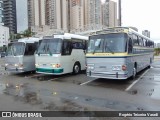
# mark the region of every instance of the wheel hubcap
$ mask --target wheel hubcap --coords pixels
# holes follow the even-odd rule
[[[136,68],[134,68],[133,71],[133,75],[135,78],[136,74]]]
[[[77,64],[75,67],[75,73],[78,73],[79,71],[79,66]]]

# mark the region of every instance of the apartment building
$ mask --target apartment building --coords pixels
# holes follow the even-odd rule
[[[102,11],[101,0],[85,0],[85,25],[89,27],[90,26],[94,27],[94,26],[98,25],[98,26],[102,25]]]
[[[69,21],[68,17],[69,19],[68,15],[69,17],[69,8],[68,10],[69,5],[69,1],[67,0],[47,0],[46,3],[46,25],[49,25],[51,29],[67,30],[68,30]]]
[[[29,29],[30,27],[33,32],[45,31],[51,29],[56,29],[61,30],[68,31],[69,22],[68,15],[69,17],[68,7],[69,3],[68,0],[28,0],[28,23]]]
[[[119,26],[118,25],[117,12],[117,3],[113,1],[109,0],[109,27]]]
[[[85,5],[84,1],[85,2],[84,0],[70,0],[70,28],[71,32],[73,30],[79,29],[83,29],[84,25],[85,25],[84,18],[85,8],[84,3]]]
[[[3,22],[3,0],[0,0],[0,25],[1,25],[5,24]]]
[[[16,0],[3,0],[3,9],[4,21],[3,19],[4,23],[4,27],[5,26],[9,27],[10,34],[16,34],[17,32],[17,25],[16,10]]]
[[[149,37],[150,39],[150,31],[148,30],[143,30],[142,33],[143,35]]]
[[[0,47],[5,46],[3,45],[8,45],[9,33],[9,28],[4,26],[0,25]]]
[[[85,0],[85,11],[84,15],[85,17],[85,21],[84,30],[94,30],[101,29],[105,27],[111,27],[118,26],[117,11],[117,3],[113,1],[109,0]]]
[[[45,25],[45,17],[46,19],[45,15],[46,17],[45,11],[46,7],[45,9],[46,0],[28,0],[27,4],[28,2],[28,24],[29,28],[32,26],[41,26]]]
[[[102,0],[28,0],[28,21],[29,27],[31,27],[33,32],[33,27],[35,32],[36,31],[46,31],[47,29],[67,31],[68,32],[85,31],[85,30],[101,28],[105,26],[110,27],[116,26],[118,25],[117,16],[117,5],[115,2],[108,0],[104,0],[102,4]]]

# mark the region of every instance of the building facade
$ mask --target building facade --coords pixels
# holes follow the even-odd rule
[[[46,15],[45,11],[46,7],[45,8],[46,0],[29,0],[27,1],[28,13],[28,27],[31,28],[31,26],[36,26],[34,27],[41,26],[45,25],[45,21]]]
[[[118,26],[117,13],[117,3],[109,0],[104,0],[102,4],[102,0],[28,0],[28,23],[30,28],[32,28],[32,31],[43,31],[48,29],[57,30],[61,30],[67,32],[75,32],[80,31],[78,32],[89,30],[93,30],[100,29],[104,27],[109,27]]]
[[[101,0],[85,0],[85,26],[88,27],[86,26],[91,27],[93,27],[94,30],[94,27],[98,26],[96,25],[101,26],[102,24],[102,11]]]
[[[0,47],[5,46],[3,45],[8,45],[9,33],[9,28],[4,26],[0,25]]]
[[[70,11],[70,28],[71,32],[73,30],[79,29],[83,29],[84,25],[85,25],[84,22],[84,12],[85,14],[84,0],[70,0],[70,9],[69,7]]]
[[[118,25],[117,12],[117,3],[113,1],[109,0],[109,27],[119,26]]]
[[[55,29],[68,31],[69,19],[68,20],[69,16],[68,18],[69,14],[69,8],[68,10],[69,5],[69,1],[67,0],[47,0],[46,3],[46,15],[47,15],[46,17],[47,25],[49,25],[51,29]]]
[[[4,26],[9,27],[10,34],[16,34],[17,32],[17,24],[16,9],[16,0],[3,0],[3,7],[4,13],[3,11],[4,19]]]
[[[44,31],[51,29],[61,30],[68,31],[69,21],[68,17],[69,15],[69,6],[68,8],[69,3],[68,0],[28,0],[28,25],[30,29],[31,27],[32,32]]]
[[[150,38],[150,31],[146,30],[142,31],[142,33],[145,37],[146,36]]]
[[[5,24],[3,22],[3,0],[0,0],[0,25],[1,25]]]

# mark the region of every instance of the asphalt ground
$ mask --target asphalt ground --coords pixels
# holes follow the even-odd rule
[[[0,72],[0,98],[1,96],[0,105],[0,111],[9,111],[13,110],[22,111],[51,111],[60,110],[65,111],[69,110],[78,111],[135,111],[160,111],[159,103],[160,105],[160,92],[159,88],[160,82],[160,57],[155,57],[154,63],[152,65],[151,69],[146,69],[141,72],[137,75],[136,79],[130,79],[123,81],[112,80],[106,79],[102,79],[90,78],[86,76],[85,71],[78,75],[66,74],[67,75],[57,76],[45,75],[33,73],[28,72],[28,73],[19,74],[17,75],[8,73],[4,69],[4,58],[0,59],[0,65],[1,63]],[[86,119],[98,119],[96,118],[83,118]],[[132,117],[128,119],[133,119]]]

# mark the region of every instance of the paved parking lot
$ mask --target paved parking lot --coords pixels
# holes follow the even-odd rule
[[[90,78],[86,76],[85,71],[78,75],[74,75],[70,74],[59,76],[51,76],[33,73],[26,73],[17,75],[8,73],[4,69],[4,59],[0,59],[0,65],[1,63],[0,72],[0,98],[1,96],[0,105],[0,109],[6,111],[17,110],[21,111],[21,110],[25,111],[30,110],[38,110],[65,111],[69,110],[78,111],[87,111],[89,110],[94,111],[98,110],[105,111],[117,110],[118,111],[153,111],[160,110],[159,103],[160,105],[160,89],[159,91],[160,83],[160,57],[155,57],[155,61],[151,68],[152,69],[146,69],[138,74],[136,80],[129,79],[125,81],[112,80],[104,79],[100,79]]]

